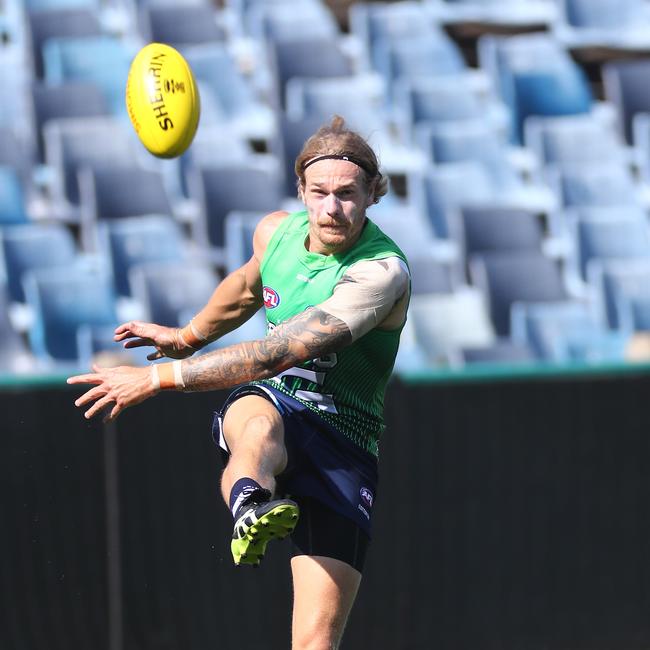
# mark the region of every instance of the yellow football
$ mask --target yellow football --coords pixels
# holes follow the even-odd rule
[[[150,153],[160,158],[173,158],[182,154],[190,145],[197,129],[200,113],[200,100],[197,86],[192,72],[188,64],[179,52],[170,46],[159,43],[150,43],[139,51],[132,62],[129,71],[126,88],[126,105],[130,120],[139,138]]]

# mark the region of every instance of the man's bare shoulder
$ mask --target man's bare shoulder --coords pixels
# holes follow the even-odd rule
[[[255,255],[260,261],[262,258],[265,250],[274,233],[279,226],[287,217],[290,213],[286,211],[275,211],[264,216],[257,225],[255,230],[253,242]]]

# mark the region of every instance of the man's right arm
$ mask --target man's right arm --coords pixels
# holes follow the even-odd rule
[[[148,323],[134,321],[123,324],[116,329],[115,341],[124,341],[127,348],[146,346],[153,346],[157,351],[149,355],[150,360],[163,357],[182,358],[190,356],[198,349],[234,330],[253,316],[259,309],[263,303],[260,269],[260,264],[267,246],[273,234],[288,213],[279,211],[265,216],[256,227],[253,239],[253,256],[243,266],[229,274],[217,287],[203,309],[183,328],[168,328]]]

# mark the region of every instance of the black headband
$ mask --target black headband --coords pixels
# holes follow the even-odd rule
[[[377,172],[370,169],[367,164],[354,156],[336,154],[320,155],[310,160],[303,165],[302,170],[303,172],[311,165],[322,160],[331,159],[345,160],[351,162],[361,168],[369,175],[373,177],[376,176]]]

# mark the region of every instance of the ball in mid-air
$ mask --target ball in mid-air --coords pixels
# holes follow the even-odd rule
[[[131,64],[126,85],[126,104],[129,117],[138,136],[148,151],[157,157],[170,158],[179,156],[189,147],[197,129],[200,112],[200,100],[195,80],[189,65],[178,51],[167,45],[159,43],[149,43],[138,52]]]

